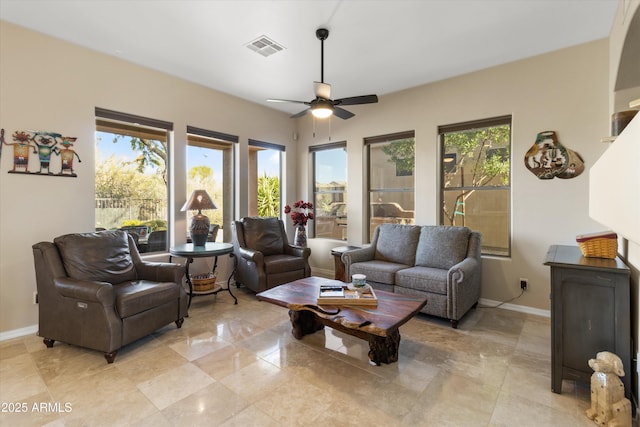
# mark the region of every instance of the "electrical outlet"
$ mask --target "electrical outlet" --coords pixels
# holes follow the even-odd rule
[[[38,304],[38,294],[37,292],[33,292],[33,304]]]
[[[520,286],[522,290],[527,290],[528,288],[528,279],[524,278],[520,278]]]

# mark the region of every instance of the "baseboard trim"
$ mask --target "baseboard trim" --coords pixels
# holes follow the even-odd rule
[[[334,270],[318,268],[312,268],[311,271],[311,275],[320,277],[332,279],[335,275]]]
[[[544,317],[550,318],[550,310],[544,310],[526,306],[507,303],[505,303],[495,308],[505,309],[524,313],[536,315]],[[487,307],[491,307],[498,306],[502,302],[493,300],[481,298],[479,301],[479,304]]]
[[[16,338],[32,334],[37,334],[38,330],[38,324],[26,327],[2,332],[0,332],[0,342],[15,338]]]

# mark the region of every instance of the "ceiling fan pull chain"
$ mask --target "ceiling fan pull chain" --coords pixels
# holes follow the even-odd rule
[[[315,131],[315,124],[316,126],[315,120],[315,116],[312,115],[313,129],[313,138],[315,139],[316,134]]]

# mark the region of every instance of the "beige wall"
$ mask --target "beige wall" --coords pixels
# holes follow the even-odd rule
[[[185,215],[179,210],[186,198],[185,146],[187,125],[239,135],[239,154],[236,158],[236,187],[239,194],[236,216],[247,213],[247,179],[238,171],[247,170],[247,142],[249,138],[286,145],[288,155],[296,156],[296,146],[290,139],[296,124],[287,115],[188,82],[67,43],[0,21],[0,126],[6,130],[6,142],[12,142],[10,134],[17,130],[34,130],[53,131],[78,138],[74,147],[83,162],[74,164],[78,178],[60,178],[6,173],[12,166],[12,147],[4,146],[0,167],[0,333],[32,328],[37,322],[37,306],[32,303],[32,295],[36,289],[31,244],[70,232],[91,231],[94,227],[94,136],[95,128],[94,107],[100,107],[167,121],[174,122],[174,144],[172,148],[173,180],[171,184],[179,196],[173,201],[172,215],[176,218],[176,230],[185,230]],[[296,194],[295,180],[288,180],[289,186],[283,190],[289,194]]]
[[[619,197],[621,189],[629,193],[614,201],[614,208],[633,208],[625,211],[625,221],[620,230],[629,241],[621,243],[622,252],[631,268],[631,292],[633,351],[635,355],[636,372],[629,373],[635,386],[636,403],[640,392],[640,367],[637,361],[640,357],[640,241],[638,237],[640,229],[639,209],[640,185],[638,164],[640,164],[640,115],[636,115],[633,121],[623,133],[624,137],[620,140],[616,140],[598,162],[597,168],[601,174],[595,173],[590,182],[596,183],[591,189],[591,207],[593,211],[599,210],[596,206],[611,197],[611,192]],[[629,101],[640,99],[640,37],[640,0],[626,0],[619,2],[618,8],[609,38],[610,52],[609,64],[610,114],[629,109]],[[620,222],[614,211],[606,213],[599,211],[596,218],[617,231]]]
[[[283,114],[184,81],[16,27],[0,21],[0,94],[0,126],[11,132],[22,129],[42,129],[79,137],[75,147],[84,160],[77,168],[78,178],[54,178],[6,174],[11,162],[10,148],[6,146],[0,169],[0,333],[37,324],[37,308],[30,302],[36,286],[30,244],[65,233],[93,229],[93,108],[97,106],[174,122],[175,132],[174,166],[176,195],[184,193],[184,130],[187,124],[240,136],[236,183],[239,194],[236,217],[247,213],[247,179],[238,172],[248,168],[247,143],[248,137],[287,145],[288,161],[284,161],[285,201],[310,197],[306,146],[328,142],[328,123],[316,122],[316,137],[312,138],[312,123],[309,115],[295,122]],[[588,216],[588,173],[571,180],[540,181],[524,167],[523,158],[539,131],[556,130],[562,143],[581,154],[589,168],[605,150],[599,139],[609,131],[608,40],[602,40],[381,97],[380,104],[349,107],[357,116],[347,121],[332,119],[331,141],[347,140],[349,161],[349,244],[362,243],[367,229],[360,216],[365,204],[362,138],[408,130],[416,131],[416,224],[436,224],[438,215],[437,126],[447,124],[508,114],[513,114],[512,238],[514,255],[509,259],[486,258],[484,264],[482,299],[499,301],[510,299],[519,293],[519,277],[529,278],[530,290],[513,304],[542,313],[549,308],[549,270],[541,264],[550,244],[575,244],[575,235],[603,228]],[[334,264],[329,250],[345,242],[311,238],[313,270],[330,274]],[[184,228],[184,216],[179,210],[183,200],[175,200],[176,229]],[[300,136],[296,144],[289,140],[294,131]]]
[[[606,148],[599,139],[609,131],[608,96],[608,40],[593,42],[381,97],[379,104],[347,108],[357,115],[348,121],[331,119],[331,141],[347,140],[348,157],[348,215],[349,219],[348,240],[351,245],[363,242],[365,233],[360,213],[364,208],[363,138],[416,129],[415,215],[417,224],[436,224],[438,220],[438,158],[437,127],[443,125],[510,114],[513,118],[512,177],[512,257],[508,259],[485,258],[483,263],[482,299],[498,301],[508,300],[520,294],[519,278],[529,278],[529,290],[513,304],[530,311],[541,312],[549,310],[549,269],[542,265],[549,246],[555,244],[575,245],[575,235],[602,230],[602,226],[588,217],[588,172],[573,179],[539,180],[524,167],[524,155],[533,143],[538,132],[555,129],[563,144],[581,154],[589,169]],[[316,121],[316,137],[312,138],[312,119],[305,116],[299,127],[299,143],[306,145],[320,144],[328,140],[328,123]],[[313,254],[326,254],[332,245],[337,247],[338,241],[327,242],[310,240]],[[312,256],[313,268],[332,269],[332,260],[327,257]],[[301,148],[299,164],[305,165],[306,152]],[[306,169],[299,172],[300,179],[306,179]]]

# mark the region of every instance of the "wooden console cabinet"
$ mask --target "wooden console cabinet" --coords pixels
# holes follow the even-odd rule
[[[575,380],[589,384],[593,371],[588,364],[589,359],[595,358],[599,351],[609,351],[618,355],[623,361],[625,376],[621,378],[625,387],[625,396],[631,400],[631,378],[633,374],[631,362],[630,299],[630,270],[619,258],[613,259],[589,258],[583,257],[578,247],[554,245],[548,251],[545,264],[551,267],[551,284],[552,392],[561,393],[563,379]]]

